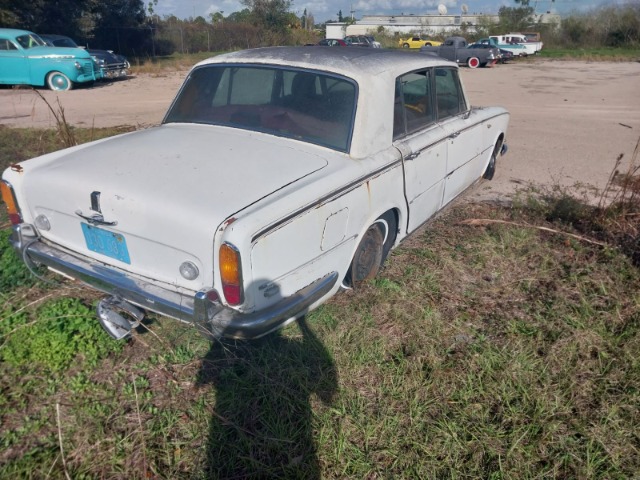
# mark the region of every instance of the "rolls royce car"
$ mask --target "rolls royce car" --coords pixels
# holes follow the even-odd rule
[[[12,244],[30,266],[42,265],[106,293],[107,297],[98,304],[98,316],[105,329],[115,338],[125,338],[147,310],[193,324],[209,337],[255,338],[265,335],[317,307],[342,289],[357,287],[375,276],[393,248],[482,177],[490,179],[505,148],[509,113],[501,107],[472,107],[464,92],[457,65],[441,58],[404,51],[367,48],[337,48],[273,47],[234,52],[213,57],[193,67],[159,126],[64,149],[10,166],[2,175],[2,193],[13,227]]]

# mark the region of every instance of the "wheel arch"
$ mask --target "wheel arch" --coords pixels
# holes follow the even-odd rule
[[[387,208],[383,208],[376,210],[377,214],[370,214],[358,229],[358,233],[349,257],[349,263],[344,267],[346,272],[342,275],[343,281],[343,286],[351,287],[353,285],[346,285],[345,281],[349,275],[352,263],[360,246],[361,239],[364,237],[370,227],[377,224],[382,228],[386,225],[387,230],[383,233],[384,249],[382,259],[380,265],[383,265],[389,254],[398,244],[403,237],[401,230],[401,222],[406,221],[402,216],[402,209],[396,206],[388,206]]]

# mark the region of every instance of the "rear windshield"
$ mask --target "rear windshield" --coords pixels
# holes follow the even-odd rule
[[[288,137],[346,152],[349,148],[355,110],[356,86],[351,80],[314,71],[260,66],[214,65],[200,67],[191,73],[165,118],[164,123],[198,123],[228,126]]]

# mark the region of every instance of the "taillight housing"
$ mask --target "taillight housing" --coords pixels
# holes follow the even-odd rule
[[[15,225],[22,223],[22,217],[20,212],[18,206],[14,191],[12,187],[8,182],[4,181],[0,181],[0,188],[3,202],[6,204],[9,218],[11,223]]]
[[[219,265],[222,284],[222,291],[228,304],[234,306],[241,304],[243,301],[243,295],[241,261],[238,249],[234,246],[228,243],[223,243],[219,251]]]

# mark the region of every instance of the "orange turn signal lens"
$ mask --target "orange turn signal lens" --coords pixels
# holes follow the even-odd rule
[[[234,305],[241,304],[243,295],[242,284],[241,265],[240,256],[238,250],[228,243],[224,243],[220,248],[219,255],[219,259],[220,271],[224,296],[229,304]]]
[[[18,208],[17,203],[13,189],[10,184],[4,181],[0,181],[0,189],[2,197],[3,202],[7,205],[7,209],[10,221],[14,226],[22,222],[22,220],[20,212]]]

